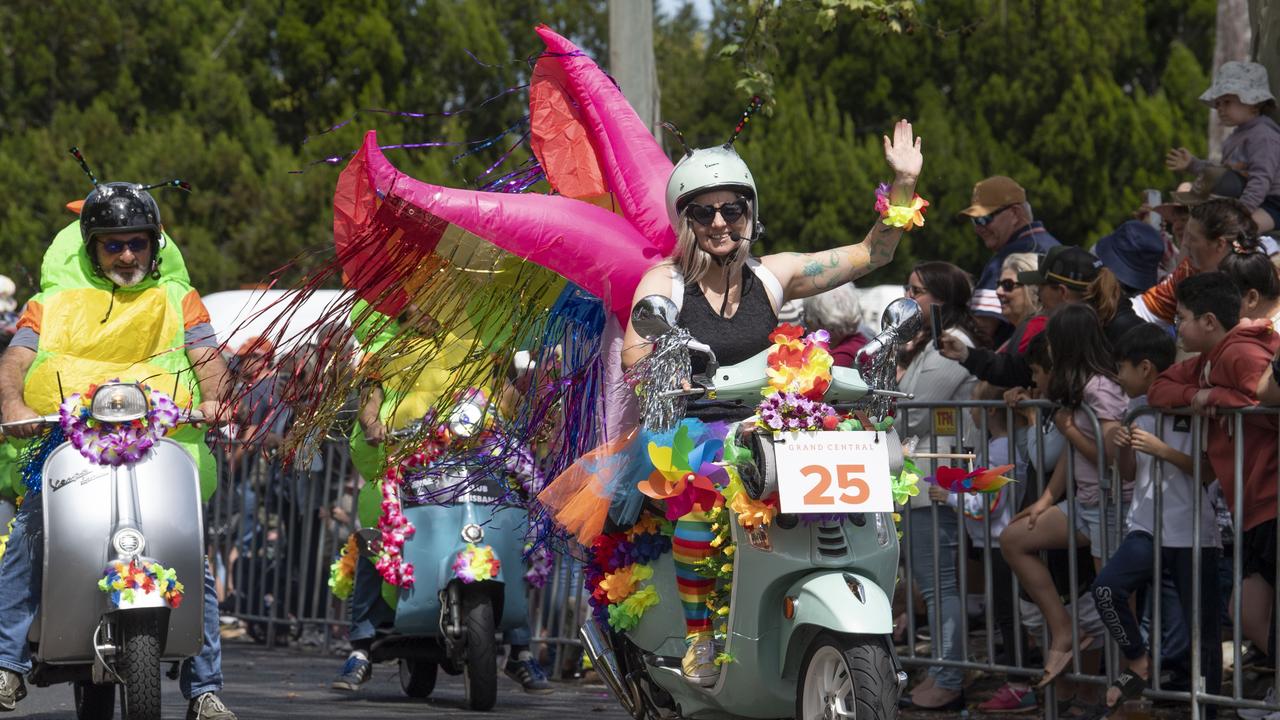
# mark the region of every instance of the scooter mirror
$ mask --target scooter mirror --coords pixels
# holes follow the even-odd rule
[[[653,341],[670,331],[676,325],[678,313],[676,306],[673,301],[666,297],[659,295],[649,295],[637,302],[632,311],[631,322],[637,333],[646,340]]]
[[[919,305],[915,300],[906,297],[896,299],[887,306],[882,315],[881,324],[882,332],[892,328],[897,339],[901,342],[914,336],[920,329],[922,322],[922,311]]]
[[[922,312],[918,303],[910,298],[899,298],[890,303],[882,313],[881,332],[858,352],[858,358],[871,358],[886,348],[898,345],[913,337],[919,330],[922,324]]]

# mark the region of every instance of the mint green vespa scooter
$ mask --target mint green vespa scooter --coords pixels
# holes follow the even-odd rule
[[[713,687],[700,687],[686,680],[681,671],[685,627],[671,554],[664,555],[650,565],[660,603],[644,613],[636,628],[623,634],[589,619],[580,632],[594,666],[627,711],[638,720],[666,718],[800,718],[804,720],[897,717],[897,702],[906,678],[893,652],[891,599],[898,565],[898,539],[890,512],[828,516],[808,523],[796,515],[780,514],[768,527],[748,533],[733,520],[734,570],[724,650],[734,660],[724,664]],[[685,400],[700,396],[756,407],[767,384],[765,353],[733,366],[718,367],[710,352],[675,324],[677,311],[668,299],[653,295],[636,305],[632,321],[639,334],[657,343],[655,353],[684,349],[709,355],[705,376],[676,378],[668,389],[645,388],[642,416],[670,420],[683,414]],[[752,450],[753,465],[738,467],[748,493],[756,498],[767,496],[782,483],[798,481],[791,469],[777,466],[773,436],[753,431],[737,441]],[[919,327],[920,309],[906,298],[885,312],[885,330],[876,340],[864,371],[891,380],[896,346]],[[837,367],[825,401],[835,404],[857,403],[874,418],[887,416],[896,393],[890,388],[870,389],[857,371]],[[901,446],[894,431],[877,433],[894,474],[902,467]],[[655,408],[652,404],[666,401],[673,407]]]

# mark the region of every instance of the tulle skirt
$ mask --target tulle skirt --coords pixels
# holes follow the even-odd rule
[[[629,527],[637,521],[645,499],[637,485],[656,471],[648,452],[650,443],[662,446],[671,444],[677,430],[657,432],[636,428],[586,453],[554,480],[539,494],[538,499],[556,523],[583,544],[588,545],[603,532],[607,520],[620,527]],[[707,424],[697,419],[687,418],[679,425],[688,429],[689,435],[695,444],[711,438],[723,439],[728,429],[724,423]]]

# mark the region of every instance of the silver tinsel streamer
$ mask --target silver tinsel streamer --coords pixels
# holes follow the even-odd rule
[[[656,340],[654,351],[631,367],[624,375],[625,381],[634,388],[638,397],[641,424],[648,430],[661,432],[673,429],[685,416],[688,396],[665,397],[666,392],[682,389],[691,379],[691,368],[690,355],[687,345],[692,336],[682,328],[676,328]]]

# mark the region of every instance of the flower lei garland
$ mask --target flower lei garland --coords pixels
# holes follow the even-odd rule
[[[501,563],[490,546],[477,546],[469,542],[465,549],[457,554],[452,567],[455,576],[465,584],[487,581],[496,578],[501,568]]]
[[[627,531],[605,534],[597,537],[589,550],[589,560],[584,569],[584,586],[590,593],[588,601],[595,619],[620,631],[635,629],[646,610],[658,604],[659,599],[656,588],[650,582],[652,575],[651,563],[670,550],[673,526],[669,521],[646,513]]]
[[[138,591],[148,594],[159,592],[168,606],[176,609],[181,605],[184,595],[184,587],[177,579],[176,570],[164,567],[155,561],[141,564],[134,558],[127,564],[117,561],[108,566],[98,584],[99,589],[110,596],[111,602],[117,606],[122,602],[133,603]]]
[[[82,395],[78,393],[72,395],[59,406],[60,425],[67,440],[89,461],[99,465],[119,466],[139,461],[150,448],[176,426],[180,416],[180,410],[169,396],[146,386],[141,387],[148,398],[149,410],[144,418],[125,423],[100,423],[91,416],[90,409],[82,403]],[[91,398],[97,389],[97,385],[91,385],[85,397]]]
[[[331,565],[328,583],[332,596],[340,600],[347,600],[353,592],[358,552],[357,546],[358,540],[356,533],[352,533],[349,537],[347,542],[340,550],[335,560]]]
[[[901,228],[908,232],[915,227],[922,227],[924,223],[924,212],[930,203],[915,193],[909,205],[892,205],[889,198],[891,187],[888,183],[880,183],[876,190],[875,211],[881,215],[883,223],[888,226]]]
[[[834,363],[828,348],[830,336],[825,330],[819,330],[802,337],[803,330],[795,325],[781,324],[770,337],[774,344],[767,355],[769,385],[761,391],[765,397],[757,409],[760,428],[773,431],[842,430],[862,430],[862,423],[852,416],[842,415],[822,400],[832,380],[831,369]]]
[[[552,571],[552,552],[543,544],[539,545],[525,544],[523,555],[528,566],[523,578],[528,586],[534,589],[540,589],[546,586]]]
[[[382,496],[381,511],[377,526],[381,534],[382,546],[375,560],[375,565],[384,581],[395,587],[407,589],[414,586],[414,564],[405,561],[403,551],[406,540],[414,535],[416,529],[403,513],[400,498],[406,472],[430,465],[442,455],[453,438],[446,427],[440,426],[427,438],[419,449],[385,471],[381,487]]]

